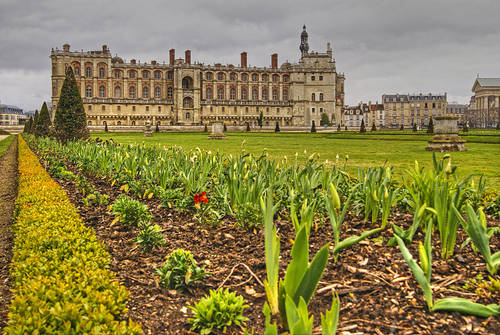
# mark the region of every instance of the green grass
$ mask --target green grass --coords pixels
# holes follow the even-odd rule
[[[8,148],[14,137],[14,135],[10,135],[0,141],[0,158],[4,155]]]
[[[207,140],[207,133],[155,133],[153,137],[144,137],[142,133],[95,133],[91,136],[103,139],[112,139],[122,144],[142,143],[166,146],[180,146],[187,150],[198,147],[205,150],[218,151],[228,154],[239,154],[243,148],[247,153],[260,154],[265,150],[271,158],[280,160],[286,158],[289,163],[294,161],[297,152],[299,161],[304,161],[313,153],[319,154],[320,160],[330,165],[338,164],[342,167],[346,164],[347,170],[351,173],[356,173],[358,167],[380,166],[386,163],[394,167],[398,179],[408,167],[412,167],[416,159],[421,165],[430,167],[432,163],[432,153],[424,150],[430,137],[426,134],[400,134],[381,133],[380,136],[345,132],[326,134],[286,133],[254,133],[232,132],[227,134],[227,140]],[[500,145],[491,143],[478,143],[474,141],[476,136],[471,136],[472,140],[465,144],[469,151],[451,153],[452,164],[458,166],[458,174],[463,177],[470,174],[483,174],[487,177],[489,186],[500,190]],[[483,136],[483,138],[490,138],[500,144],[500,136]],[[336,162],[337,153],[341,158]],[[346,155],[350,156],[346,163]],[[439,158],[444,154],[438,153]]]

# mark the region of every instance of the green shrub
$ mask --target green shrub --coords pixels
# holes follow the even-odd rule
[[[137,226],[141,223],[145,223],[150,222],[152,218],[150,213],[149,213],[147,205],[143,204],[139,201],[135,200],[124,194],[121,194],[115,201],[112,206],[112,214],[116,216],[119,221],[129,226]]]
[[[94,191],[93,193],[89,194],[83,199],[85,206],[104,206],[108,205],[109,201],[109,196],[103,194],[98,191]]]
[[[224,290],[221,289],[217,290],[211,290],[209,295],[204,297],[197,303],[193,306],[188,306],[194,313],[194,317],[189,319],[189,323],[192,325],[191,330],[197,331],[201,334],[210,334],[214,331],[221,331],[226,332],[228,327],[233,325],[238,326],[243,326],[248,319],[242,315],[244,309],[248,307],[245,302],[242,296],[237,296],[235,292],[229,292],[229,289]]]
[[[155,224],[147,223],[140,224],[141,230],[135,240],[137,244],[141,247],[143,252],[150,252],[154,248],[165,244],[166,242],[164,237],[161,231],[161,227]]]
[[[157,275],[160,277],[161,284],[166,287],[172,289],[177,289],[181,290],[195,281],[203,279],[206,274],[203,267],[199,267],[191,253],[182,249],[176,249],[166,257],[167,259],[162,267],[156,268]]]

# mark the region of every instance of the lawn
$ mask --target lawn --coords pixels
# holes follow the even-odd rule
[[[14,135],[10,135],[8,136],[2,140],[0,140],[0,157],[2,157],[5,153],[7,150],[13,139]]]
[[[207,133],[155,133],[153,137],[144,137],[142,133],[93,133],[91,137],[98,137],[102,139],[112,139],[122,144],[142,143],[154,145],[173,146],[180,146],[187,150],[198,147],[205,150],[218,151],[228,154],[239,154],[243,148],[247,153],[260,154],[265,150],[271,158],[280,159],[286,158],[288,162],[294,162],[297,153],[299,162],[307,159],[313,153],[319,154],[320,160],[330,165],[336,164],[336,155],[340,157],[337,164],[343,167],[345,163],[348,171],[355,174],[358,167],[379,166],[385,163],[394,167],[397,176],[401,176],[405,169],[412,166],[417,159],[421,166],[432,166],[432,153],[425,151],[429,135],[420,133],[416,134],[406,133],[401,134],[383,133],[379,135],[359,134],[347,132],[326,134],[286,133],[253,133],[229,132],[226,140],[207,140]],[[487,177],[489,186],[500,190],[500,133],[496,132],[483,136],[479,133],[466,137],[468,151],[451,153],[452,163],[458,166],[458,176],[465,176],[469,174],[483,174]],[[440,152],[437,157],[443,157]]]

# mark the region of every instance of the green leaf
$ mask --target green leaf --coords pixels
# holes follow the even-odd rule
[[[301,296],[308,304],[315,290],[325,268],[328,260],[329,250],[329,243],[321,248],[314,257],[309,266],[300,283],[294,296],[294,301],[298,301]]]
[[[348,238],[345,239],[336,245],[335,246],[333,252],[334,255],[338,255],[342,249],[344,249],[356,244],[362,240],[366,239],[372,235],[377,233],[383,230],[385,228],[380,227],[367,231],[363,232],[361,235],[357,236],[352,236]]]
[[[463,298],[459,298],[454,297],[450,298],[446,298],[440,299],[436,301],[430,311],[455,311],[460,313],[473,315],[481,317],[486,317],[495,316],[500,314],[500,305],[496,304],[484,305],[472,302]]]
[[[340,308],[339,307],[340,303],[338,294],[332,291],[332,302],[331,309],[326,311],[324,315],[321,312],[321,317],[322,335],[335,335],[338,323],[339,315]]]

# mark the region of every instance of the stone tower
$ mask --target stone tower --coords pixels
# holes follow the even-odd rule
[[[306,30],[306,26],[304,24],[303,29],[303,30],[301,34],[301,41],[300,48],[299,48],[302,54],[302,55],[307,54],[309,50],[308,39],[308,34]]]

